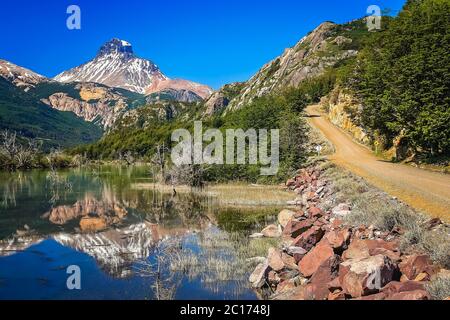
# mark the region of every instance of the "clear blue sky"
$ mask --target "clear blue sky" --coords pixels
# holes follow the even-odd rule
[[[90,0],[16,0],[12,1],[1,1],[0,24],[0,57],[50,77],[89,60],[94,56],[101,45],[115,36],[131,42],[137,55],[152,60],[170,77],[187,79],[204,83],[216,88],[226,83],[247,80],[265,63],[282,53],[284,48],[292,46],[305,34],[324,21],[344,22],[364,16],[368,5],[377,4],[383,9],[390,8],[395,15],[406,0],[315,0],[311,1],[295,0],[177,0],[168,1],[156,0],[124,0],[120,1]],[[82,29],[71,31],[66,28],[66,10],[69,4],[80,5],[82,16]]]

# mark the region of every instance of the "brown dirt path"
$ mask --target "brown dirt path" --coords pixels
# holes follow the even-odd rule
[[[372,151],[356,142],[345,132],[331,123],[321,111],[319,105],[312,105],[306,109],[308,116],[308,122],[322,133],[335,147],[335,153],[328,158],[338,165],[339,165],[364,178],[372,184],[377,187],[396,197],[417,210],[425,213],[433,217],[438,217],[447,222],[450,222],[450,175],[428,171],[406,165],[387,162],[375,156]]]

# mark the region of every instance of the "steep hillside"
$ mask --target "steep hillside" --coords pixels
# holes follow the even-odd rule
[[[92,142],[100,138],[102,134],[102,130],[93,124],[84,121],[70,112],[61,112],[53,109],[36,99],[36,97],[15,86],[0,76],[0,131],[5,129],[16,131],[19,135],[24,137],[42,140],[45,149],[58,146],[67,147]]]
[[[268,63],[249,80],[236,98],[231,101],[228,108],[232,110],[240,108],[254,100],[256,98],[279,91],[288,87],[296,87],[305,80],[316,77],[324,73],[326,69],[337,65],[342,61],[356,56],[361,42],[361,38],[368,33],[367,28],[362,20],[357,20],[347,24],[340,25],[329,22],[323,23],[299,42],[293,47],[288,49],[279,57]]]
[[[30,94],[30,99],[33,95],[37,101],[40,101],[57,110],[73,112],[74,114],[88,122],[92,122],[103,129],[109,129],[120,115],[128,110],[136,107],[145,104],[145,98],[143,95],[119,88],[111,88],[101,84],[93,83],[61,83],[47,78],[27,69],[4,60],[0,60],[0,76],[18,88]]]

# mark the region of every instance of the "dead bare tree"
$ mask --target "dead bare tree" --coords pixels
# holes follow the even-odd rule
[[[169,148],[164,144],[166,143],[164,143],[156,145],[156,151],[151,160],[152,165],[158,168],[159,173],[158,177],[153,176],[158,180],[163,183],[166,183],[166,152],[169,152]]]
[[[33,160],[40,151],[41,147],[41,143],[36,140],[23,138],[24,142],[20,143],[16,132],[12,132],[5,130],[0,133],[0,155],[7,160],[9,166],[15,168],[31,168]]]

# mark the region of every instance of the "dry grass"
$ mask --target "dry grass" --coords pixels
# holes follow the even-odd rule
[[[426,287],[432,298],[432,299],[437,300],[443,300],[449,297],[450,297],[450,276],[446,275],[441,275],[432,280]]]
[[[287,201],[292,200],[293,196],[293,193],[285,190],[282,187],[274,185],[253,185],[234,183],[224,184],[210,185],[202,189],[193,189],[187,186],[176,186],[177,193],[188,193],[193,192],[200,196],[203,196],[211,199],[214,204],[220,206],[285,206]],[[132,188],[139,189],[154,189],[163,193],[173,193],[173,186],[149,183],[141,183],[139,184],[134,184]]]

